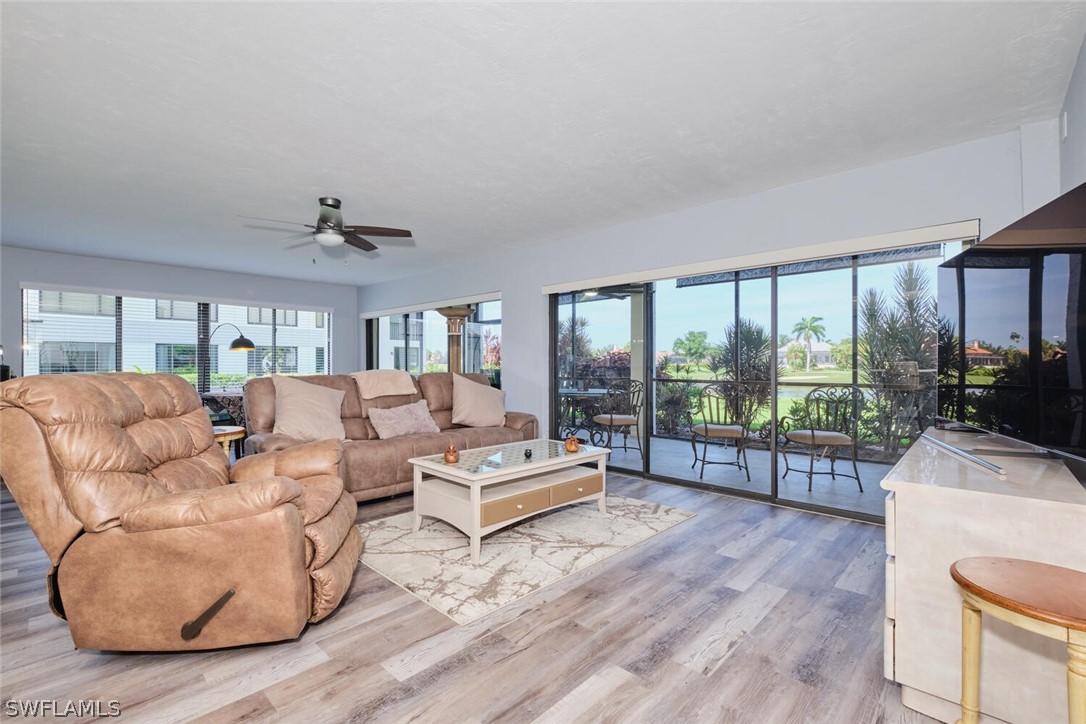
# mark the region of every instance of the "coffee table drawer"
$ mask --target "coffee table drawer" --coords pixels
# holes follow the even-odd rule
[[[603,488],[603,477],[597,473],[583,478],[555,485],[551,489],[551,505],[557,505],[589,495],[601,492]]]
[[[550,489],[542,488],[503,498],[484,503],[481,507],[481,525],[485,527],[547,508],[551,505]]]

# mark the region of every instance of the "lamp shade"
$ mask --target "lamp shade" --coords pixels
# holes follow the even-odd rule
[[[328,247],[335,247],[343,244],[345,240],[343,234],[333,229],[322,229],[313,234],[313,239],[323,246]]]
[[[208,343],[212,339],[217,331],[225,326],[233,327],[238,333],[238,337],[231,342],[229,347],[230,351],[253,351],[255,348],[253,341],[244,336],[240,329],[235,325],[231,323],[224,323],[218,325],[208,336]]]
[[[255,348],[254,342],[242,335],[232,341],[229,347],[230,351],[253,351]]]

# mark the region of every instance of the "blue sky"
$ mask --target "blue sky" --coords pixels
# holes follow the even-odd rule
[[[734,287],[729,283],[676,288],[674,279],[656,282],[656,351],[671,351],[674,340],[690,330],[708,331],[710,343],[720,341],[734,311]],[[986,303],[969,305],[967,325],[969,339],[979,338],[998,345],[1011,346],[1010,333],[1018,332],[1023,338],[1017,346],[1026,347],[1028,328],[1026,318],[1028,282],[1025,270],[971,270],[967,282],[970,300],[985,299]],[[828,342],[836,342],[851,336],[851,269],[785,276],[779,278],[779,330],[786,335],[803,316],[822,316]],[[630,300],[602,299],[577,305],[577,315],[589,319],[588,332],[594,348],[626,346],[630,340]],[[1046,263],[1043,332],[1046,339],[1062,338],[1067,291],[1067,258],[1056,256]],[[741,294],[742,315],[770,327],[770,279],[742,281]],[[860,267],[858,280],[861,293],[868,288],[877,288],[889,297],[893,293],[897,263]],[[921,262],[929,271],[934,292],[936,267],[943,259],[932,259]],[[943,304],[940,312],[956,318],[957,311]],[[569,315],[569,306],[564,306],[559,314]]]

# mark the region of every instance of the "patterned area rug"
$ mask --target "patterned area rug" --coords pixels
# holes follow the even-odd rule
[[[667,506],[624,497],[607,496],[607,515],[601,514],[595,501],[571,505],[532,518],[483,538],[479,563],[471,563],[468,537],[443,521],[425,517],[420,532],[412,532],[413,513],[406,513],[357,525],[366,541],[360,561],[460,624],[468,623],[688,519],[695,514]]]

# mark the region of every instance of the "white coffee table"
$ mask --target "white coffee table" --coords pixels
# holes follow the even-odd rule
[[[414,469],[414,530],[419,531],[423,515],[441,519],[465,533],[470,538],[471,560],[476,563],[479,559],[481,537],[541,512],[577,502],[597,500],[600,512],[605,513],[607,449],[583,445],[577,453],[566,452],[563,441],[535,440],[461,451],[459,463],[446,464],[442,454],[409,459]],[[595,468],[581,467],[586,463],[596,463]],[[530,459],[524,455],[527,449],[532,453]]]

